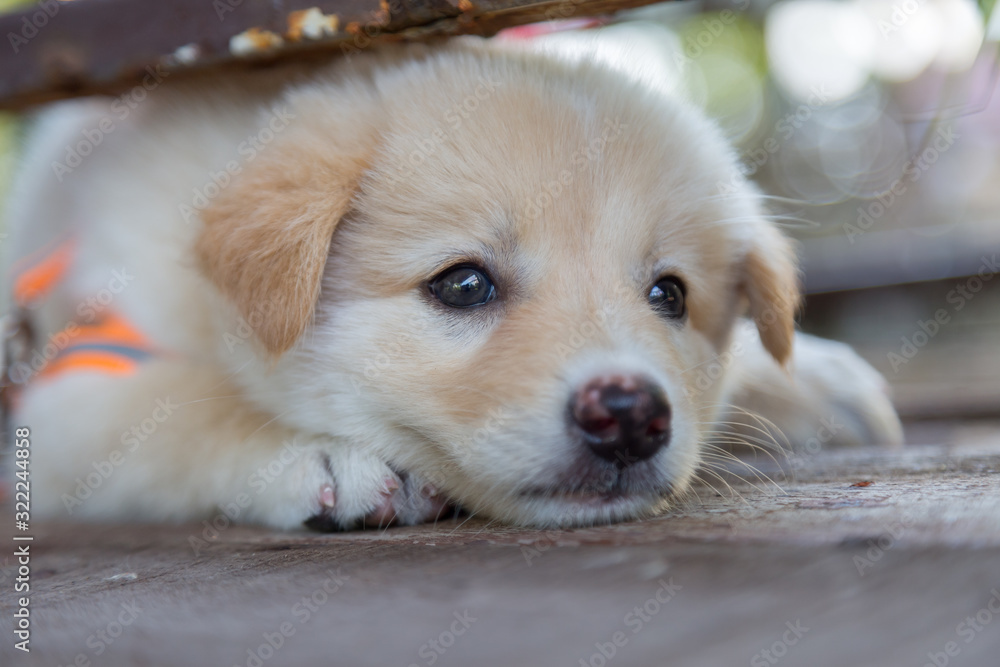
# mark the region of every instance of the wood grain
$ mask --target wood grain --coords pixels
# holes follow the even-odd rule
[[[367,49],[374,43],[403,40],[426,40],[458,34],[492,35],[503,28],[540,21],[609,14],[623,9],[650,4],[652,0],[169,0],[88,0],[81,2],[48,1],[23,12],[0,17],[0,31],[8,45],[0,48],[0,109],[16,109],[61,98],[94,93],[116,94],[149,80],[153,73],[167,72],[174,80],[205,69],[258,66],[290,58],[325,57]]]

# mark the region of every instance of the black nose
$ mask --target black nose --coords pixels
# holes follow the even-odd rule
[[[633,376],[611,376],[593,379],[573,397],[570,404],[570,414],[575,424],[583,433],[585,441],[594,454],[603,459],[617,463],[622,467],[651,457],[669,442],[671,412],[661,388],[646,378]]]

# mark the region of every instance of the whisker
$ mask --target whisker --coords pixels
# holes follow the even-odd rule
[[[728,442],[744,446],[756,452],[770,456],[774,462],[778,463],[773,454],[779,454],[783,459],[787,459],[788,455],[785,449],[772,438],[767,439],[751,434],[724,429],[711,432],[706,438],[712,442]],[[698,422],[700,426],[714,427],[727,424],[741,428],[750,426],[740,422]]]
[[[481,529],[473,535],[477,536],[492,526],[498,523],[498,520],[494,519],[490,519]]]
[[[477,514],[477,511],[472,511],[467,518],[463,521],[450,532],[449,536],[453,535],[460,529]]]
[[[784,454],[785,450],[781,445],[777,443],[773,437],[765,438],[750,433],[738,432],[735,430],[724,430],[713,431],[709,437],[710,440],[717,441],[723,438],[734,437],[740,438],[740,444],[745,444],[752,449],[770,453]],[[705,426],[723,426],[727,425],[737,428],[744,428],[751,429],[751,426],[741,422],[701,422],[700,425]]]
[[[182,407],[188,405],[214,400],[237,398],[242,398],[242,395],[222,395],[218,396],[212,396],[204,398],[192,400],[178,404],[178,407]]]
[[[729,452],[720,449],[719,452],[708,452],[701,454],[712,461],[723,462],[732,462],[742,466],[752,474],[756,479],[762,483],[771,485],[783,492],[779,484],[769,476],[751,464],[738,458]]]
[[[782,465],[769,451],[758,446],[735,437],[722,437],[715,438],[710,442],[738,447],[743,447],[748,448],[755,458],[760,453],[767,457],[779,470],[783,470]],[[736,458],[746,465],[751,465],[738,457]]]
[[[713,485],[705,479],[700,477],[700,473],[706,473],[711,475],[724,485],[726,488],[728,497],[732,498],[736,495],[739,495],[729,482],[712,470],[707,468],[699,468],[698,471],[699,475],[698,479],[709,487],[716,493],[721,496],[725,495]]]
[[[770,420],[757,413],[731,403],[721,403],[712,405],[713,409],[722,408],[730,409],[747,416],[756,421],[759,426],[744,423],[724,421],[716,421],[715,423],[731,425],[737,425],[743,428],[750,428],[764,435],[772,440],[776,446],[782,446],[777,441],[775,434],[779,435],[783,441],[785,446],[788,450],[792,449],[791,445],[787,438],[781,429]]]
[[[275,421],[279,419],[287,414],[291,412],[291,408],[274,416],[256,429],[244,440],[244,444],[248,441],[255,435],[262,430]]]
[[[730,471],[720,467],[713,463],[703,464],[701,471],[709,472],[717,477],[722,477],[719,473],[734,474]],[[746,478],[740,477],[740,481],[756,491],[758,494],[767,494],[766,489],[759,486]],[[780,487],[767,477],[767,481],[760,480],[761,483],[769,483],[781,491]]]

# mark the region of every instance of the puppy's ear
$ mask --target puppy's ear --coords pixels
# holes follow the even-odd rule
[[[757,226],[748,252],[745,258],[744,290],[749,302],[750,315],[757,327],[763,346],[779,364],[785,365],[791,355],[794,337],[795,316],[800,305],[801,297],[795,254],[790,241],[768,222]]]
[[[365,110],[354,109],[345,116],[344,108],[331,108],[330,98],[315,93],[291,99],[300,103],[285,109],[286,127],[275,131],[273,142],[263,147],[202,214],[204,228],[196,243],[196,253],[205,274],[249,321],[252,314],[267,313],[254,332],[271,355],[279,355],[289,349],[310,323],[319,294],[324,267],[335,228],[348,211],[376,140],[371,116],[365,117]]]

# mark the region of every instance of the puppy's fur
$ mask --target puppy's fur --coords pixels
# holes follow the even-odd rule
[[[81,304],[107,287],[114,269],[133,277],[108,305],[153,339],[161,353],[127,378],[79,372],[31,381],[22,391],[14,423],[32,428],[35,510],[49,515],[184,520],[218,512],[278,527],[350,527],[366,518],[411,523],[436,517],[444,497],[486,517],[535,526],[587,524],[646,516],[662,511],[694,478],[705,443],[738,419],[733,397],[777,424],[792,442],[899,442],[900,427],[877,374],[844,346],[794,334],[799,299],[794,252],[765,214],[753,188],[719,194],[735,166],[734,156],[712,124],[674,100],[600,67],[467,43],[431,50],[412,46],[315,69],[288,67],[239,79],[165,84],[107,134],[80,166],[57,182],[50,164],[112,110],[101,100],[61,104],[39,118],[10,211],[14,255],[26,254],[68,229],[78,239],[75,260],[58,290],[30,314],[39,346],[79,314]],[[661,388],[672,412],[669,443],[649,459],[626,467],[594,458],[567,420],[567,402],[590,379],[640,375]],[[446,267],[467,261],[486,268],[496,283],[497,300],[477,309],[450,309],[432,297],[427,283]],[[687,318],[667,322],[646,301],[651,285],[668,273],[686,285]],[[259,139],[253,153],[238,149],[251,135]],[[823,430],[823,418],[843,427]]]

